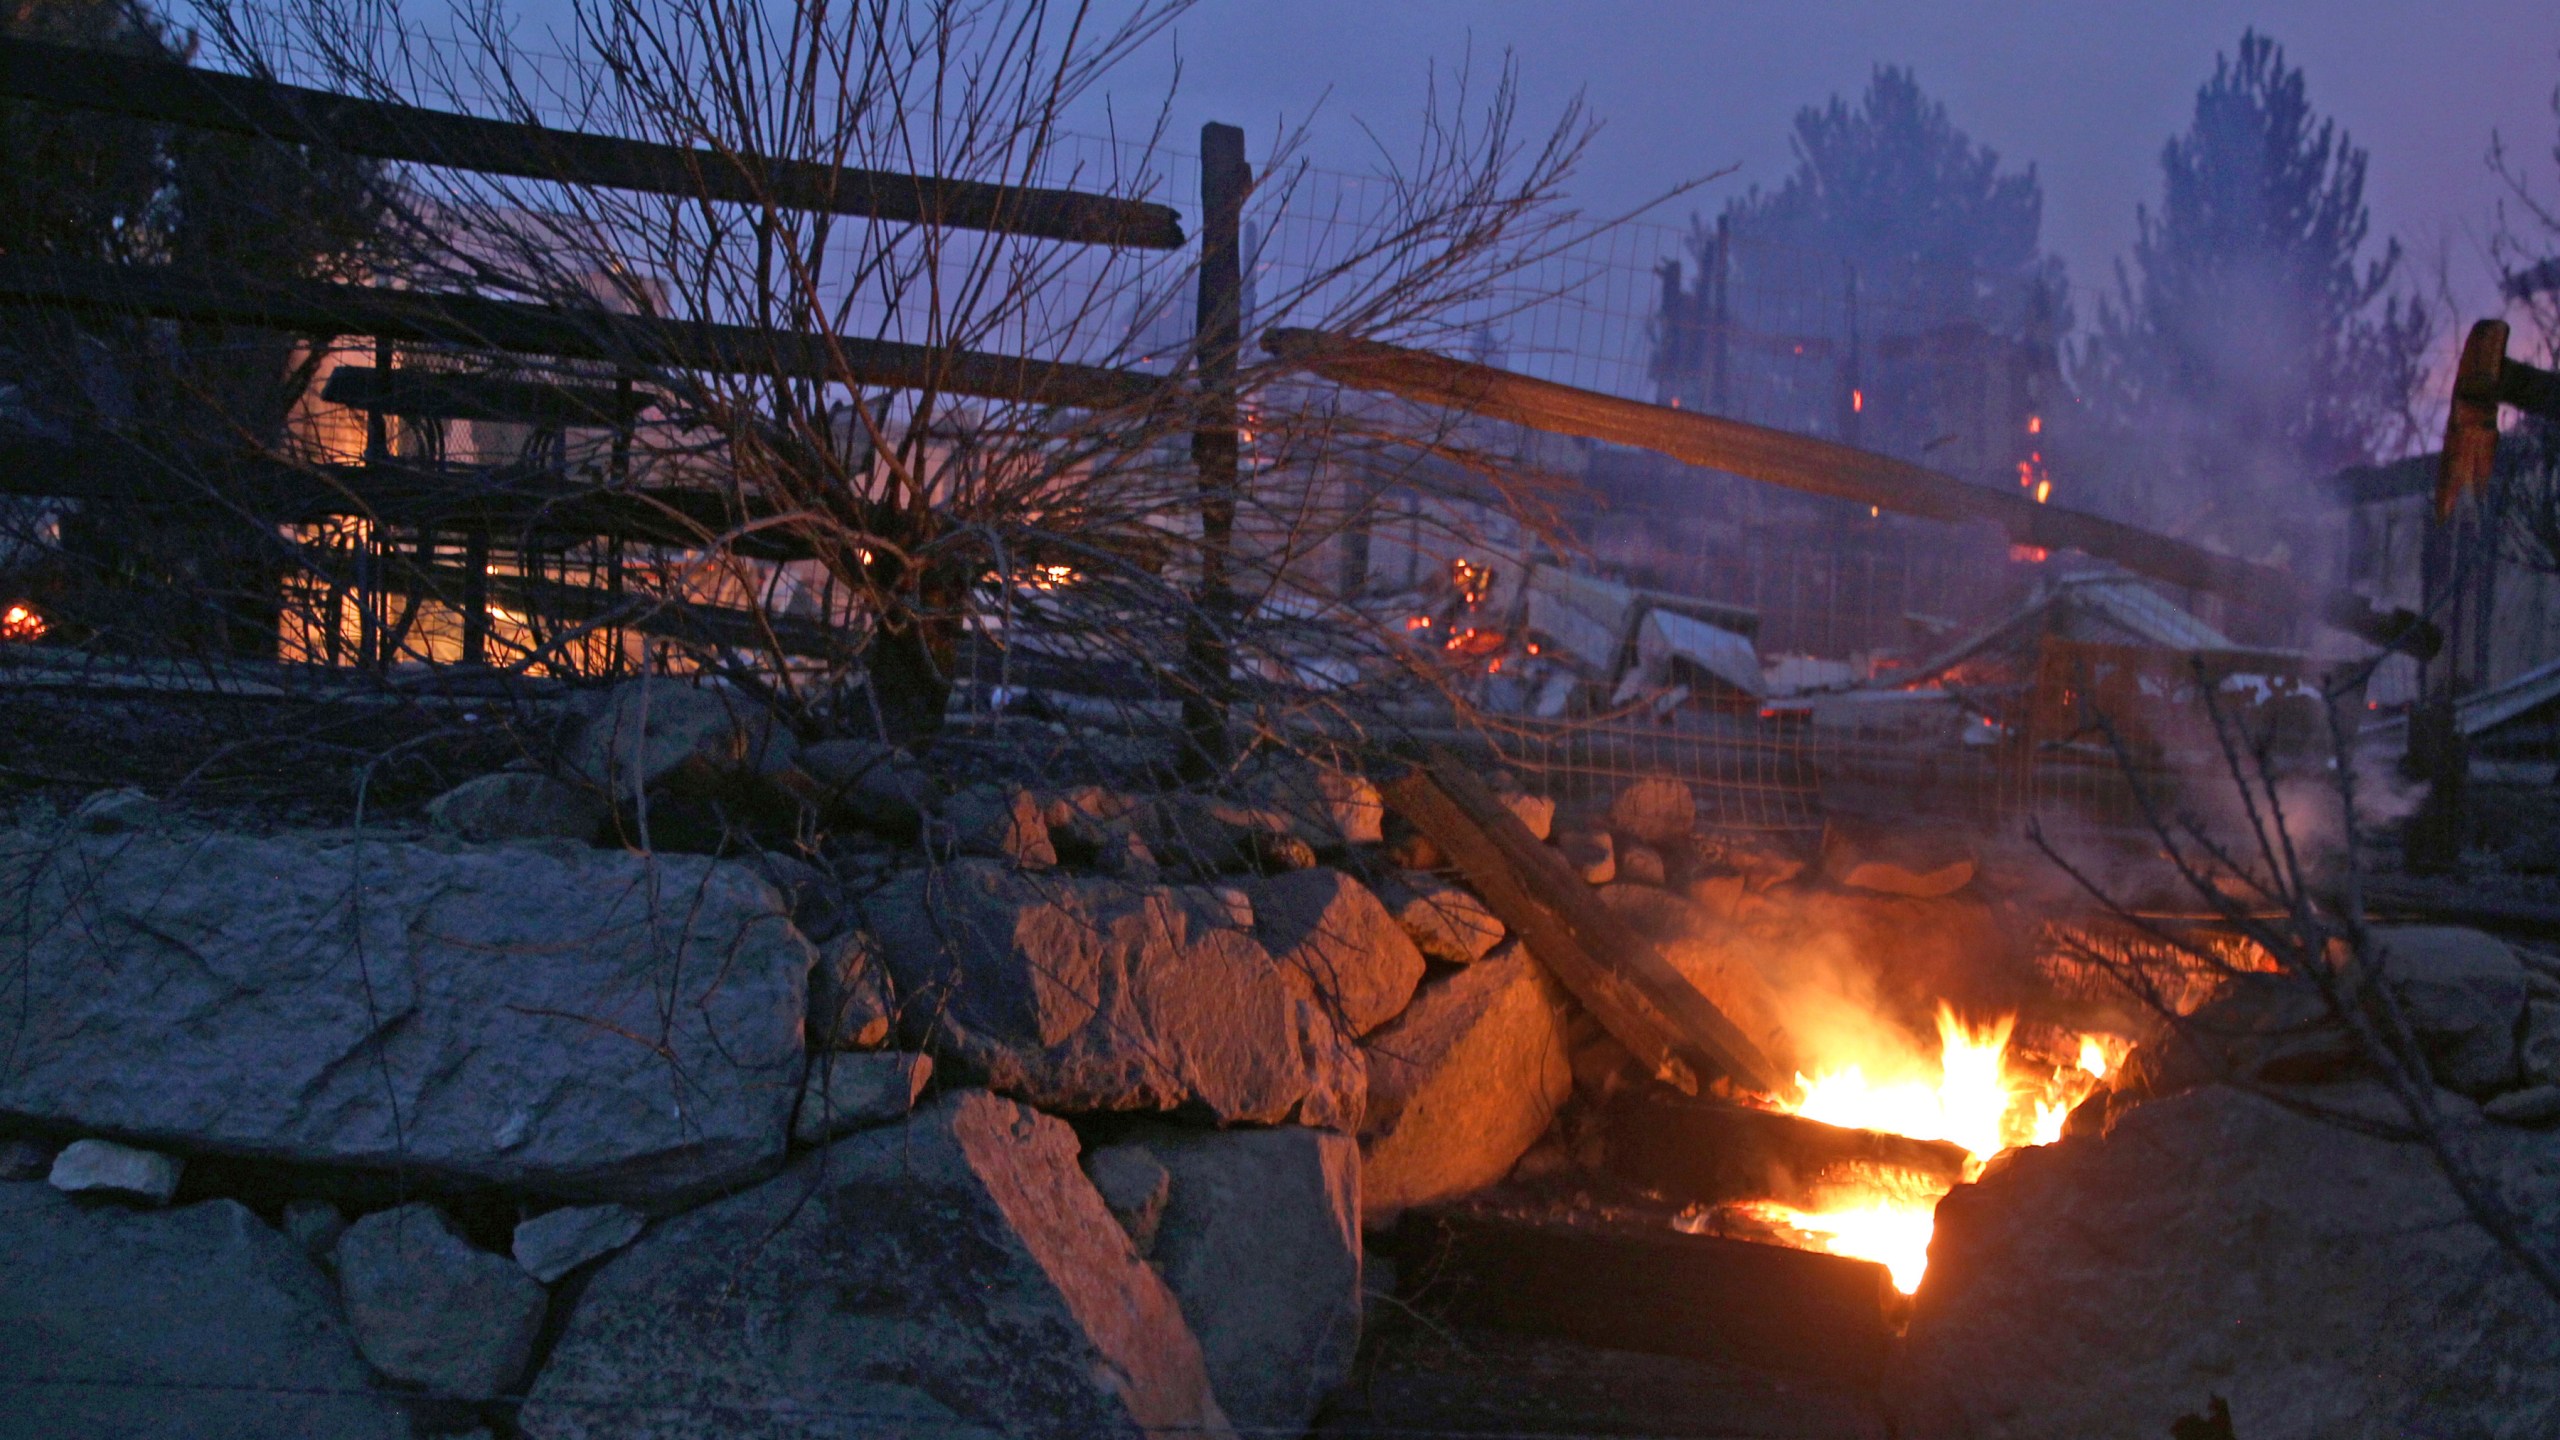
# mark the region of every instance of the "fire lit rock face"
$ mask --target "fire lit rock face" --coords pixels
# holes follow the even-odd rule
[[[1511,941],[1475,964],[1423,989],[1405,1014],[1369,1038],[1370,1109],[1363,1135],[1362,1210],[1365,1225],[1381,1226],[1405,1208],[1465,1194],[1499,1180],[1548,1127],[1573,1086],[1563,995],[1522,946]]]
[[[2109,1131],[2017,1153],[1941,1204],[1929,1270],[1889,1392],[1899,1434],[1917,1440],[2157,1439],[2219,1395],[2229,1402],[2233,1432],[2249,1440],[2363,1440],[2419,1434],[2534,1438],[2560,1433],[2560,1330],[2547,1297],[2472,1223],[2424,1151],[2302,1116],[2264,1098],[2216,1085],[2129,1109]],[[2479,1123],[2473,1106],[2448,1093],[2439,1104],[2519,1214],[2549,1216],[2560,1204],[2560,1153],[2547,1138]],[[2294,1096],[2386,1120],[2397,1112],[2376,1086],[2337,1086],[2295,1091]]]

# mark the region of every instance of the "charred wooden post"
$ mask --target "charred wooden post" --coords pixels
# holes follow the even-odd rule
[[[2458,363],[2421,567],[2426,609],[2448,632],[2449,644],[2426,668],[2423,694],[2410,719],[2404,769],[2429,784],[2427,795],[2405,831],[2405,861],[2415,874],[2445,873],[2459,866],[2470,755],[2457,718],[2456,703],[2483,677],[2491,637],[2497,537],[2483,512],[2496,461],[2499,408],[2507,406],[2560,422],[2560,376],[2507,356],[2510,328],[2504,321],[2484,320],[2472,326]]]
[[[1387,1241],[1404,1299],[1449,1318],[1624,1350],[1734,1361],[1862,1379],[1879,1373],[1890,1346],[1891,1283],[1884,1266],[1807,1251],[1651,1227],[1549,1224],[1448,1210],[1407,1212]]]
[[[1607,1155],[1610,1170],[1678,1201],[1713,1205],[1739,1201],[1768,1200],[1800,1207],[1812,1207],[1830,1185],[1903,1181],[1943,1192],[1962,1181],[1971,1156],[1961,1146],[1833,1125],[1787,1114],[1649,1089],[1625,1094],[1611,1105],[1607,1117]]]
[[[1773,1094],[1780,1084],[1776,1070],[1753,1042],[1648,943],[1598,900],[1584,883],[1452,754],[1436,749],[1426,763],[1381,786],[1383,797],[1459,868],[1496,916],[1523,938],[1531,952],[1636,1058],[1667,1084],[1694,1094],[1704,1078],[1722,1076],[1752,1090]]]
[[[1201,528],[1199,585],[1186,627],[1186,678],[1181,710],[1187,742],[1182,766],[1187,777],[1201,780],[1222,771],[1229,757],[1228,714],[1232,692],[1230,638],[1236,605],[1230,570],[1240,473],[1239,410],[1235,380],[1241,340],[1241,210],[1252,181],[1241,128],[1210,122],[1201,131],[1201,194],[1203,210],[1195,340],[1199,417],[1191,448],[1197,469]]]

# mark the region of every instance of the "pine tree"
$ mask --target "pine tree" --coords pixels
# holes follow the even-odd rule
[[[2395,240],[2368,257],[2367,153],[2311,106],[2304,77],[2272,40],[2251,30],[2199,90],[2191,126],[2162,150],[2164,189],[2159,208],[2141,207],[2131,267],[2120,264],[2076,373],[2096,425],[2090,454],[2113,460],[2103,491],[2109,510],[2260,558],[2283,561],[2305,554],[2302,527],[2314,483],[2344,466],[2387,457],[2411,438],[2410,401],[2431,329],[2427,315],[2395,285],[2402,256]]]
[[[1693,229],[1694,287],[1666,283],[1655,370],[1667,397],[1727,410],[1750,418],[1993,475],[2011,460],[1995,436],[1968,436],[1966,464],[1930,444],[1956,422],[1939,413],[1956,369],[1979,386],[1986,368],[2005,377],[2021,362],[2017,342],[2033,333],[2046,341],[2068,326],[2067,289],[2060,263],[2040,249],[2042,190],[2034,169],[2004,170],[1997,152],[1972,140],[1904,67],[1878,67],[1855,107],[1840,97],[1798,112],[1793,130],[1794,169],[1775,191],[1755,190],[1727,206],[1719,226]],[[1708,354],[1719,317],[1731,321],[1732,338],[1721,358]]]

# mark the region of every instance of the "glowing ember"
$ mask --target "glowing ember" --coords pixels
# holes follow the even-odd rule
[[[23,604],[10,604],[0,612],[0,641],[29,642],[41,639],[48,630],[44,618],[30,607]]]
[[[1797,1080],[1801,1095],[1781,1109],[1830,1124],[1957,1144],[1971,1155],[1967,1178],[1978,1175],[1983,1164],[2009,1148],[2053,1143],[2071,1111],[2123,1057],[2122,1041],[2084,1035],[2075,1066],[2044,1071],[2013,1063],[2009,1054],[2014,1015],[1973,1027],[1942,1006],[1938,1018],[1940,1051],[1934,1062],[1919,1053],[1878,1053]],[[1792,1244],[1886,1265],[1898,1290],[1911,1294],[1924,1274],[1939,1190],[1881,1179],[1872,1184],[1844,1187],[1811,1210],[1766,1201],[1743,1208]]]

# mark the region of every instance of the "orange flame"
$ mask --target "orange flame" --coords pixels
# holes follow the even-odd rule
[[[21,603],[13,603],[0,612],[0,642],[33,642],[41,639],[47,631],[48,627],[43,617],[29,606]]]
[[[2008,1052],[2015,1016],[2005,1016],[1976,1027],[1941,1006],[1938,1056],[1875,1054],[1796,1078],[1799,1096],[1778,1108],[1826,1123],[1960,1145],[1970,1157],[1967,1179],[2004,1150],[2057,1141],[2070,1112],[2122,1058],[2123,1042],[2100,1036],[2081,1037],[2077,1065],[2040,1074],[2013,1062]],[[1925,1272],[1936,1204],[1943,1192],[1913,1181],[1884,1178],[1841,1188],[1813,1209],[1766,1202],[1743,1207],[1790,1242],[1806,1248],[1885,1264],[1900,1291],[1913,1293]]]

